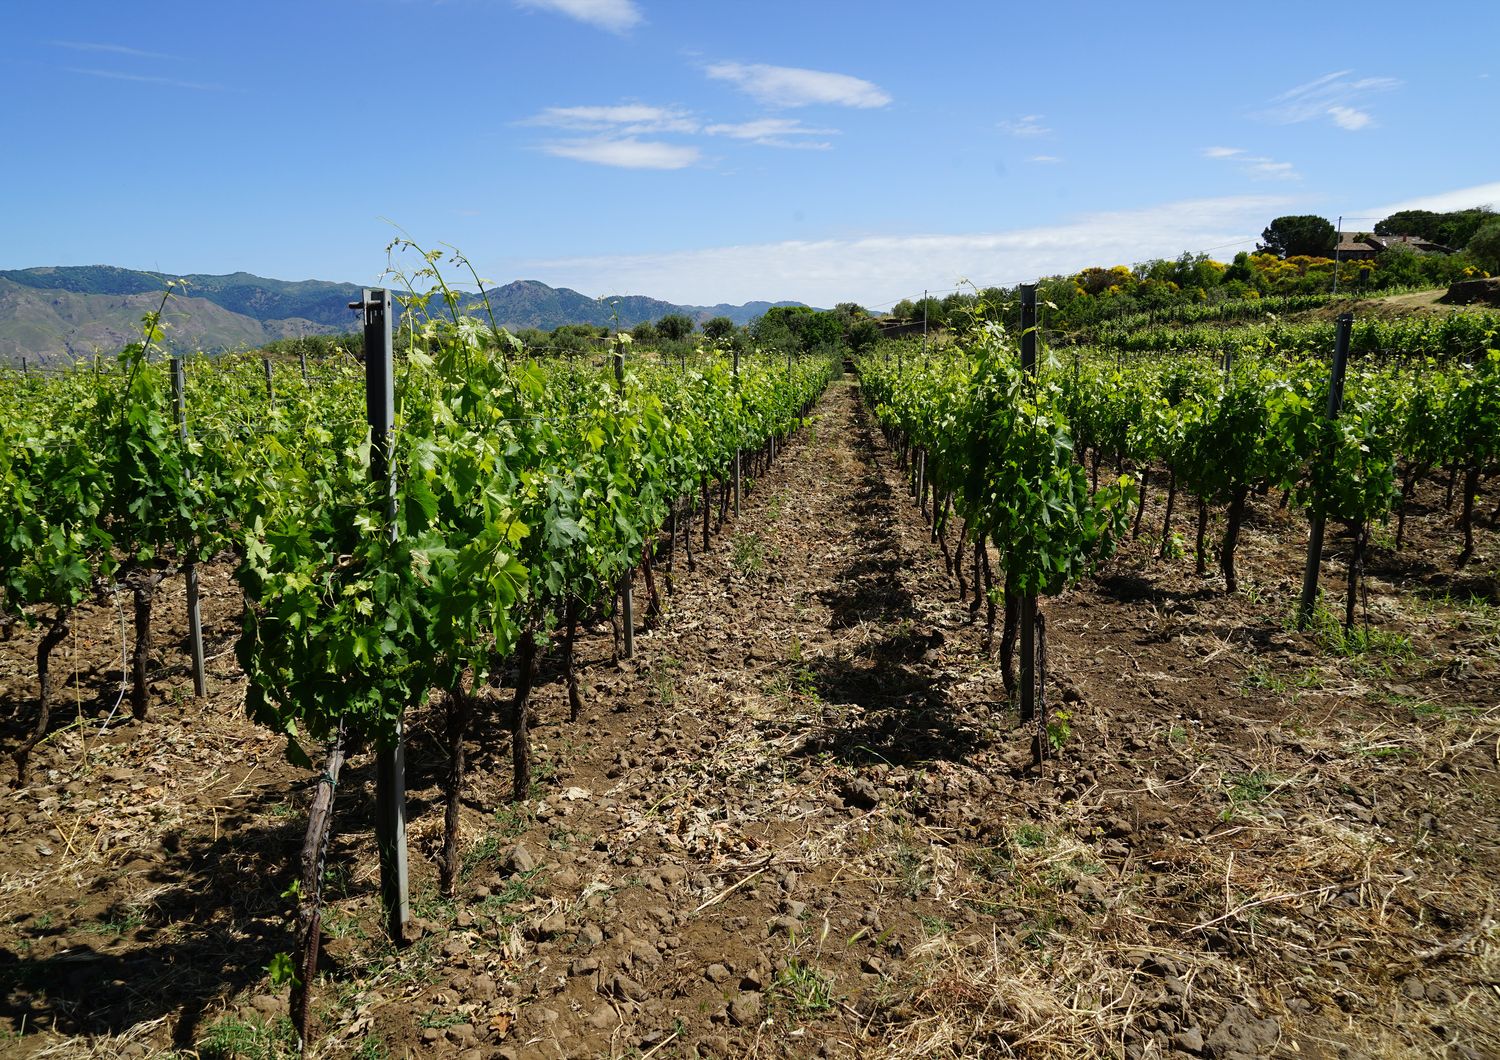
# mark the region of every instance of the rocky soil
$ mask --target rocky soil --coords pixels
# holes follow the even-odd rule
[[[1258,498],[1241,547],[1243,592],[1232,598],[1185,559],[1157,560],[1163,484],[1153,479],[1142,534],[1089,583],[1045,604],[1055,756],[1038,771],[1004,694],[983,623],[960,598],[890,452],[843,381],[690,571],[679,551],[662,621],[636,636],[636,658],[615,662],[607,622],[582,639],[586,712],[570,724],[565,688],[548,664],[534,699],[534,797],[512,805],[505,688],[489,695],[476,738],[459,897],[439,897],[435,861],[442,838],[442,724],[436,712],[413,715],[408,779],[415,938],[394,948],[381,931],[367,755],[352,758],[339,792],[313,1055],[335,1057],[1214,1057],[1500,1056],[1500,961],[1497,957],[1500,542],[1487,525],[1469,568],[1453,569],[1457,538],[1437,486],[1425,486],[1402,553],[1377,538],[1363,636],[1287,631],[1300,575],[1303,519]],[[196,704],[180,653],[180,585],[164,589],[153,717],[142,724],[111,714],[120,678],[120,623],[113,603],[87,609],[55,662],[68,704],[35,759],[32,785],[11,792],[0,813],[0,1056],[273,1056],[294,1051],[285,995],[265,974],[272,956],[292,945],[285,914],[313,778],[285,763],[279,740],[247,723],[232,646],[240,606],[226,567],[207,578],[212,691]],[[0,712],[12,741],[31,711],[34,639],[20,633],[0,648]],[[1334,539],[1323,577],[1338,605],[1343,543]]]

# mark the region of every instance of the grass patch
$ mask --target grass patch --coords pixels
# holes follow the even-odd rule
[[[412,914],[420,918],[445,923],[452,921],[456,915],[456,906],[454,900],[442,897],[435,889],[424,889],[410,894],[410,905]]]
[[[733,542],[732,564],[742,575],[750,575],[758,573],[764,569],[766,561],[766,549],[759,535],[754,533],[740,533],[735,535]]]
[[[918,918],[926,935],[930,938],[950,935],[954,930],[954,925],[940,917],[924,915],[919,914]]]
[[[1274,775],[1266,771],[1257,769],[1248,773],[1236,774],[1227,774],[1224,779],[1227,783],[1226,795],[1230,804],[1221,815],[1223,820],[1228,821],[1244,807],[1263,803],[1272,796],[1277,780]]]
[[[144,925],[144,918],[141,912],[135,909],[122,910],[124,911],[111,910],[98,920],[82,926],[82,930],[89,933],[102,935],[113,938],[123,937],[126,933]]]
[[[387,1060],[390,1054],[382,1036],[377,1032],[369,1030],[357,1051],[353,1054],[354,1060]]]
[[[1029,824],[1018,825],[1011,835],[1011,843],[1015,849],[1040,849],[1046,845],[1046,833],[1039,825]]]
[[[786,968],[775,976],[770,989],[772,997],[786,1007],[793,1016],[804,1019],[818,1017],[834,1008],[834,998],[831,981],[824,974],[797,959],[790,960]]]
[[[506,839],[496,832],[488,832],[462,856],[460,868],[460,881],[467,881],[473,873],[490,861],[497,858]]]
[[[1386,659],[1399,661],[1411,658],[1416,654],[1409,637],[1358,622],[1346,629],[1340,617],[1319,602],[1309,619],[1308,630],[1323,650],[1337,656],[1348,658],[1375,656]]]
[[[517,839],[529,830],[535,822],[534,813],[524,804],[518,805],[506,805],[499,808],[493,813],[497,836],[502,839]]]
[[[510,906],[530,900],[534,895],[533,882],[545,869],[537,868],[511,876],[500,890],[493,892],[478,903],[476,911],[495,920],[502,927],[518,922],[522,917],[511,910]]]
[[[291,1020],[285,1016],[268,1023],[254,1018],[247,1020],[228,1014],[209,1027],[206,1034],[197,1042],[197,1054],[200,1060],[278,1060],[297,1056],[297,1035]]]
[[[1250,669],[1240,683],[1240,695],[1247,695],[1255,691],[1269,692],[1279,695],[1288,692],[1291,686],[1287,678],[1274,672],[1262,664],[1257,664]]]
[[[927,888],[931,882],[931,874],[925,857],[921,848],[908,842],[904,838],[897,841],[894,857],[895,867],[902,893],[910,898],[919,897]]]
[[[667,654],[654,661],[649,668],[649,680],[654,693],[660,704],[666,707],[674,706],[677,698],[678,683],[681,675],[682,661]]]

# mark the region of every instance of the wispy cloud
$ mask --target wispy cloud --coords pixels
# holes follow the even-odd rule
[[[193,82],[160,76],[135,74],[90,68],[65,67],[66,72],[108,79],[157,85],[201,91],[223,91],[223,85]]]
[[[1336,125],[1350,131],[1356,131],[1365,127],[1371,123],[1373,119],[1368,112],[1345,106],[1333,106],[1328,109],[1328,113]]]
[[[1041,164],[1055,164],[1060,163],[1064,160],[1058,156],[1043,154],[1027,157],[1026,161],[1030,163]]]
[[[1042,124],[1043,116],[1034,114],[1023,116],[1014,120],[1004,120],[997,123],[998,128],[1009,135],[1024,138],[1037,137],[1049,134],[1052,130]]]
[[[748,141],[761,145],[787,148],[828,149],[832,145],[826,141],[807,139],[839,134],[839,130],[834,129],[810,127],[795,119],[775,118],[765,118],[739,123],[716,123],[708,125],[703,130],[707,135],[728,137],[734,139]]]
[[[1500,209],[1500,180],[1480,185],[1405,200],[1380,206],[1365,208],[1359,211],[1359,216],[1384,217],[1403,210],[1429,210],[1435,212],[1444,212],[1484,206]]]
[[[1369,112],[1354,105],[1373,95],[1399,87],[1403,82],[1391,77],[1370,77],[1351,79],[1352,69],[1327,74],[1303,85],[1297,86],[1272,99],[1267,106],[1252,115],[1258,119],[1276,124],[1292,124],[1326,118],[1339,127],[1349,131],[1364,129],[1374,124],[1373,116]]]
[[[144,59],[177,59],[178,57],[162,53],[138,49],[113,43],[60,40],[50,41],[53,46],[79,51],[111,54]]]
[[[720,62],[705,67],[710,78],[734,84],[759,101],[771,106],[794,107],[816,104],[826,104],[868,109],[884,107],[891,102],[892,97],[872,82],[848,75],[825,71],[760,64],[745,64],[734,62]]]
[[[518,124],[597,134],[589,138],[564,140],[542,145],[543,150],[556,156],[600,164],[641,168],[678,169],[701,160],[699,148],[658,141],[640,141],[638,137],[671,134],[723,138],[775,148],[825,150],[833,146],[824,137],[840,134],[837,129],[808,126],[798,119],[769,117],[740,122],[711,121],[681,107],[630,103],[616,105],[550,107]]]
[[[589,131],[611,130],[631,135],[671,132],[678,133],[694,133],[700,130],[701,122],[686,110],[675,107],[661,107],[636,103],[616,105],[594,106],[550,107],[533,117],[525,120],[523,124]]]
[[[1218,146],[1203,148],[1201,153],[1205,158],[1233,163],[1245,174],[1257,179],[1274,180],[1297,180],[1301,178],[1293,163],[1279,161],[1263,155],[1253,155],[1241,148]]]
[[[644,21],[643,15],[634,0],[515,0],[518,7],[554,12],[614,33],[624,33]]]
[[[917,292],[945,278],[968,277],[979,284],[1012,283],[1050,274],[1071,272],[1088,265],[1125,263],[1252,239],[1269,217],[1295,202],[1285,197],[1241,196],[1175,202],[1138,210],[1086,215],[1059,224],[1001,231],[782,242],[708,248],[653,255],[583,257],[515,262],[516,272],[584,291],[643,290],[679,302],[699,304],[767,298],[794,298],[824,306],[847,300],[872,303]]]
[[[693,165],[700,159],[701,153],[697,147],[657,141],[643,141],[633,137],[617,138],[601,137],[592,139],[557,141],[544,144],[540,147],[545,153],[574,160],[615,167],[633,169],[676,170]]]

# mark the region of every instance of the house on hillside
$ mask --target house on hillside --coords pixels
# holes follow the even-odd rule
[[[1340,232],[1335,253],[1337,261],[1372,259],[1393,246],[1402,245],[1417,253],[1452,255],[1454,250],[1418,236],[1392,236],[1367,233],[1350,233]]]
[[[1450,255],[1455,253],[1455,249],[1430,241],[1424,237],[1400,235],[1374,236],[1381,241],[1387,249],[1398,244],[1404,245],[1417,253]]]
[[[1336,259],[1342,261],[1374,259],[1384,248],[1375,237],[1367,233],[1339,233],[1335,254]]]

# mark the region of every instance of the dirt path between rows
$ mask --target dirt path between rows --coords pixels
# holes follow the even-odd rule
[[[535,798],[509,805],[508,735],[498,706],[481,720],[460,898],[445,902],[435,891],[444,760],[436,715],[415,714],[409,755],[415,944],[394,952],[380,934],[366,765],[356,761],[339,799],[316,1054],[328,1056],[600,1057],[877,1056],[1488,1056],[1500,1051],[1494,908],[1498,880],[1494,678],[1498,625],[1488,613],[1435,604],[1416,618],[1371,594],[1411,642],[1406,653],[1336,657],[1280,626],[1296,530],[1273,511],[1251,521],[1241,597],[1229,598],[1138,541],[1089,585],[1048,604],[1053,699],[1069,722],[1058,761],[1035,774],[991,657],[888,451],[847,381],[833,385],[806,431],[749,493],[691,574],[680,551],[661,624],[636,636],[637,658],[614,664],[607,624],[582,638],[586,711],[572,724],[563,687],[550,674],[535,694]],[[308,801],[308,778],[277,760],[277,744],[241,719],[231,657],[201,718],[180,704],[81,750],[70,732],[52,742],[7,823],[0,950],[8,1028],[0,1055],[278,1055],[288,1048],[284,992],[270,989],[262,969],[286,941],[284,889]]]

